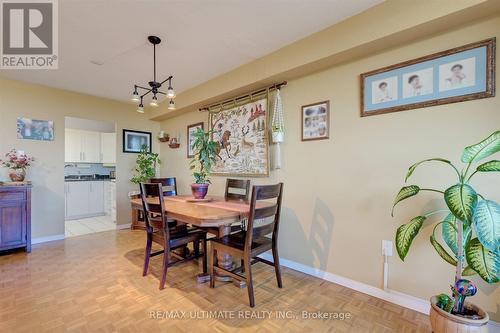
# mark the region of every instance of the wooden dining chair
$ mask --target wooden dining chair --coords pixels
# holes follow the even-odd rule
[[[250,188],[250,180],[232,179],[228,178],[227,180],[226,178],[225,197],[226,200],[237,200],[248,201],[249,194]]]
[[[278,287],[282,288],[281,272],[277,245],[283,188],[283,182],[275,185],[253,186],[247,230],[243,230],[237,233],[230,234],[221,238],[216,238],[211,240],[210,281],[210,287],[215,288],[215,272],[229,276],[239,281],[246,281],[248,292],[250,306],[255,307],[251,265],[257,262],[262,262],[274,267],[277,281]],[[217,266],[216,263],[216,257],[218,251],[242,258],[244,265],[235,269],[230,271]],[[272,249],[273,258],[273,262],[258,257],[258,255]],[[272,233],[272,238],[270,239],[264,236]],[[244,271],[246,276],[237,273]],[[272,198],[275,202],[269,202]],[[265,200],[268,202],[261,202]]]
[[[163,262],[162,275],[159,289],[164,289],[168,267],[172,266],[185,261],[198,258],[203,256],[203,273],[207,273],[207,253],[206,232],[200,229],[188,228],[183,229],[173,228],[169,228],[166,215],[165,208],[163,190],[160,183],[142,183],[140,187],[147,233],[147,239],[145,256],[143,272],[143,276],[147,276],[150,257],[158,255],[163,253]],[[183,257],[172,250],[186,247],[189,243],[193,243],[193,255]],[[153,253],[151,251],[153,241],[163,247],[163,250]],[[177,258],[175,262],[170,262],[170,256]],[[200,253],[200,242],[204,253]]]
[[[165,178],[152,178],[150,179],[150,183],[158,183],[162,184],[164,197],[165,196],[176,196],[177,194],[177,187],[176,178],[174,177],[169,177]]]
[[[234,200],[237,201],[248,201],[249,197],[250,187],[250,180],[234,179],[229,178],[226,180],[225,195],[224,194],[225,200],[230,201]],[[239,224],[231,225],[231,232],[237,232],[246,229],[246,220],[242,220]]]
[[[152,178],[150,179],[150,183],[157,184],[161,184],[162,186],[163,195],[166,196],[176,196],[177,194],[177,189],[176,178],[174,177],[170,177],[166,178]],[[173,227],[177,226],[177,221],[174,219],[168,218],[169,227]],[[181,228],[185,228],[185,224],[182,224],[178,226]]]
[[[177,190],[176,179],[175,177],[171,177],[169,178],[151,178],[149,182],[152,183],[161,183],[163,187],[163,190],[164,196],[173,196],[177,195]],[[138,213],[138,221],[144,222],[144,214],[141,210]],[[174,220],[169,218],[169,225],[172,226],[176,226],[177,222]],[[136,198],[140,198],[140,194],[136,196],[138,197]]]

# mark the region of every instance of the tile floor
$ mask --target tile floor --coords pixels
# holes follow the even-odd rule
[[[116,222],[115,224],[110,216],[106,215],[104,216],[100,216],[82,219],[65,221],[65,237],[71,237],[94,233],[99,232],[112,230],[116,230]]]

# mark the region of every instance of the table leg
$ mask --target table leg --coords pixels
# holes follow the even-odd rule
[[[234,268],[233,258],[230,254],[219,252],[217,254],[217,265],[222,268],[228,270],[233,270]],[[245,281],[238,281],[228,276],[220,275],[217,272],[215,277],[217,281],[231,282],[238,287],[243,288],[247,287]],[[229,234],[231,231],[231,225],[223,225],[219,227],[217,238],[218,237],[222,237]],[[198,283],[203,283],[209,281],[209,274],[208,276],[208,280],[206,275],[198,275]]]
[[[139,210],[138,210],[133,207],[132,206],[131,213],[131,230],[134,230],[137,224],[138,224],[138,220]]]

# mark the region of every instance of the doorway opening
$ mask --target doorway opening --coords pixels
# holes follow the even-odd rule
[[[65,162],[64,166],[65,188],[65,237],[71,237],[116,229],[116,148],[117,140],[115,123],[72,117],[65,117]]]

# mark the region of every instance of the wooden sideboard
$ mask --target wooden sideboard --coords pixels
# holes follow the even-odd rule
[[[0,184],[0,251],[18,248],[25,248],[27,252],[31,252],[31,185],[27,184],[17,185],[10,185],[6,183],[3,185]]]

